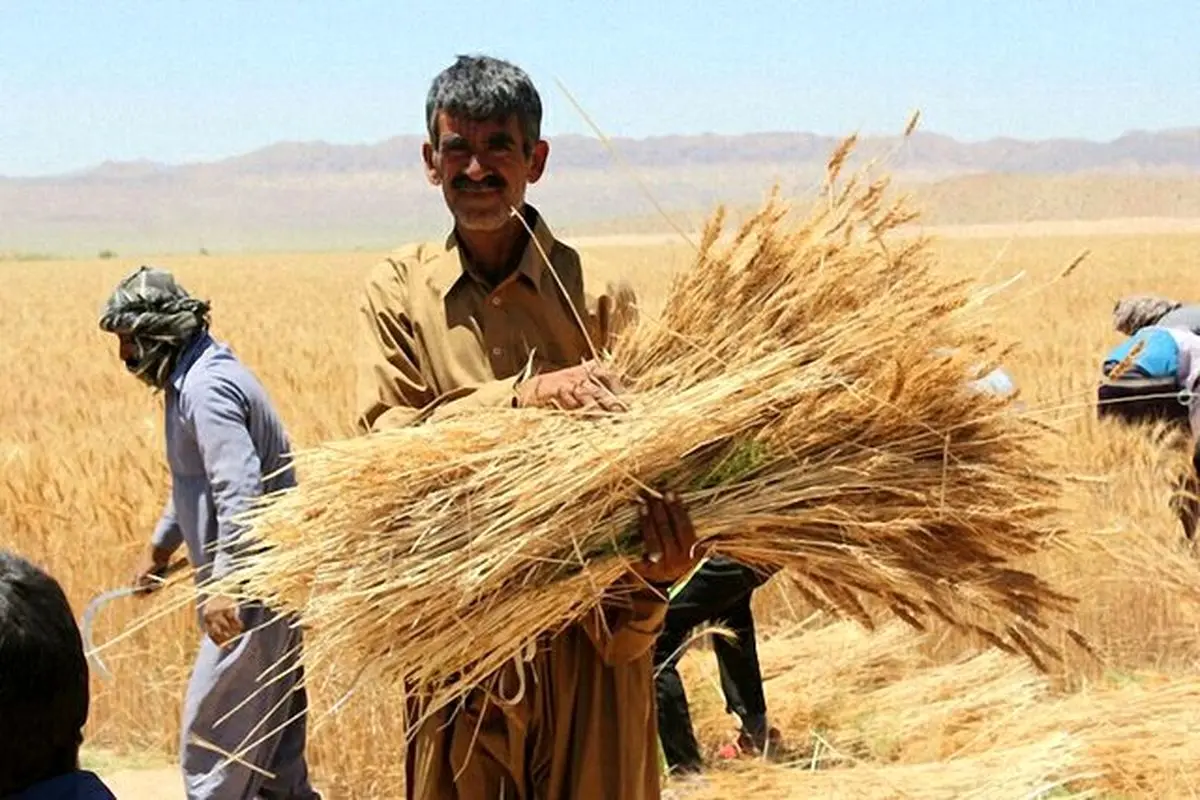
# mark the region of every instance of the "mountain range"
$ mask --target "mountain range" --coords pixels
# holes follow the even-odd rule
[[[246,154],[212,162],[172,165],[149,162],[108,162],[81,172],[29,178],[0,178],[0,253],[94,254],[105,249],[121,253],[318,249],[387,248],[411,239],[442,235],[449,223],[438,192],[427,185],[420,164],[421,136],[398,136],[375,144],[343,145],[320,142],[280,142]],[[969,143],[935,133],[917,132],[906,138],[867,135],[858,141],[850,166],[874,159],[916,198],[927,222],[949,224],[1126,217],[1200,217],[1200,131],[1200,127],[1150,132],[1134,131],[1107,142],[1070,139],[1031,141],[1001,138]],[[786,195],[808,196],[820,182],[825,162],[841,141],[840,137],[784,132],[736,136],[702,135],[610,140],[611,148],[595,138],[574,135],[552,136],[548,173],[529,193],[558,231],[577,233],[604,231],[645,232],[664,228],[654,204],[694,222],[720,202],[738,207],[757,202],[776,183]]]

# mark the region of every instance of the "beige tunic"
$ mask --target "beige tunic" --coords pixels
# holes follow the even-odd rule
[[[591,346],[602,348],[633,295],[627,287],[595,292],[576,252],[555,239],[540,217],[515,273],[494,288],[469,264],[452,233],[442,246],[421,245],[409,248],[375,266],[367,283],[360,311],[362,343],[358,368],[358,427],[364,433],[482,406],[512,406],[520,374],[573,366],[592,356]],[[424,724],[406,755],[407,798],[425,800],[516,798],[555,800],[599,798],[650,799],[660,796],[651,652],[667,609],[664,594],[643,589],[607,605],[602,626],[597,616],[542,642],[526,669],[526,695],[514,705],[497,705],[475,692],[463,708],[443,712]],[[515,673],[503,675],[505,686],[515,686]]]
[[[598,293],[583,270],[578,252],[555,239],[540,216],[515,272],[495,289],[465,258],[452,232],[441,246],[423,244],[407,247],[377,265],[370,274],[360,308],[361,345],[358,350],[357,426],[363,432],[411,423],[422,409],[433,416],[470,407],[511,404],[517,377],[527,368],[536,373],[575,365],[593,356],[589,343],[600,348],[635,300],[627,283]],[[545,267],[545,255],[554,269]]]

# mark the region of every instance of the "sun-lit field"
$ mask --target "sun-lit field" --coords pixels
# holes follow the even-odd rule
[[[1184,549],[1166,501],[1178,455],[1162,437],[1098,424],[1091,406],[1098,357],[1115,339],[1108,314],[1121,293],[1150,290],[1197,300],[1190,283],[1200,260],[1200,235],[1105,235],[1075,238],[945,239],[934,245],[946,269],[992,283],[1017,278],[1001,295],[999,323],[1021,343],[1007,363],[1029,412],[1059,431],[1058,450],[1072,467],[1063,509],[1070,554],[1042,558],[1035,567],[1080,600],[1075,624],[1096,649],[1098,659],[1068,644],[1066,660],[1040,675],[1029,663],[994,651],[979,651],[939,629],[920,634],[882,618],[877,632],[810,614],[780,579],[765,586],[756,599],[770,713],[797,754],[787,765],[745,764],[715,770],[700,784],[674,787],[687,797],[1024,797],[1032,794],[1169,797],[1200,793],[1200,562]],[[111,286],[137,261],[0,262],[5,311],[0,319],[0,543],[44,565],[63,583],[78,613],[93,594],[126,583],[167,495],[160,401],[125,372],[113,341],[96,329],[97,312]],[[377,253],[160,259],[190,291],[213,301],[214,329],[263,380],[300,446],[351,433],[356,290]],[[116,752],[172,756],[189,662],[200,635],[192,615],[172,612],[104,651],[115,680],[95,679],[88,744]],[[364,693],[332,717],[315,674],[310,749],[317,784],[332,798],[398,797],[403,770],[399,697]],[[686,268],[689,252],[681,244],[584,247],[602,260],[603,271],[628,275],[653,313],[675,270]],[[712,658],[700,642],[684,661],[697,725],[705,743],[714,747],[731,736]],[[124,600],[110,604],[96,630],[106,640],[160,602]],[[1085,248],[1091,253],[1069,276],[1056,277]]]

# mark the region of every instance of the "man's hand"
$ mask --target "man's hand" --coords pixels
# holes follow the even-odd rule
[[[643,504],[639,511],[644,550],[643,559],[632,566],[632,571],[651,584],[669,585],[688,573],[700,559],[701,555],[692,521],[677,495],[668,491],[661,501],[643,493]]]
[[[225,595],[211,595],[204,602],[201,610],[203,622],[206,632],[213,642],[222,647],[242,632],[242,625],[239,615],[236,601]]]
[[[131,584],[139,590],[134,596],[146,596],[161,586],[165,573],[170,561],[171,551],[165,549],[152,546],[143,557],[135,571]]]
[[[521,383],[517,391],[517,407],[555,408],[572,411],[594,406],[612,412],[628,410],[618,397],[625,390],[616,374],[604,365],[590,360],[577,366],[537,375]]]

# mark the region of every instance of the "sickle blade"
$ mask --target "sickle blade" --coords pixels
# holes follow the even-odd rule
[[[112,681],[112,675],[101,659],[93,642],[92,631],[95,617],[101,608],[113,600],[134,595],[140,591],[138,587],[128,586],[110,590],[96,596],[89,602],[84,611],[80,628],[86,657],[106,681]],[[187,558],[180,558],[166,566],[161,573],[153,578],[158,584],[158,587],[148,587],[153,591],[165,584],[165,579],[183,570],[188,564]]]
[[[97,596],[90,601],[83,614],[81,628],[81,633],[87,659],[98,671],[104,680],[111,681],[113,677],[101,659],[93,642],[92,631],[95,617],[99,610],[110,601],[134,594],[137,590],[132,587],[125,587],[105,592]]]

